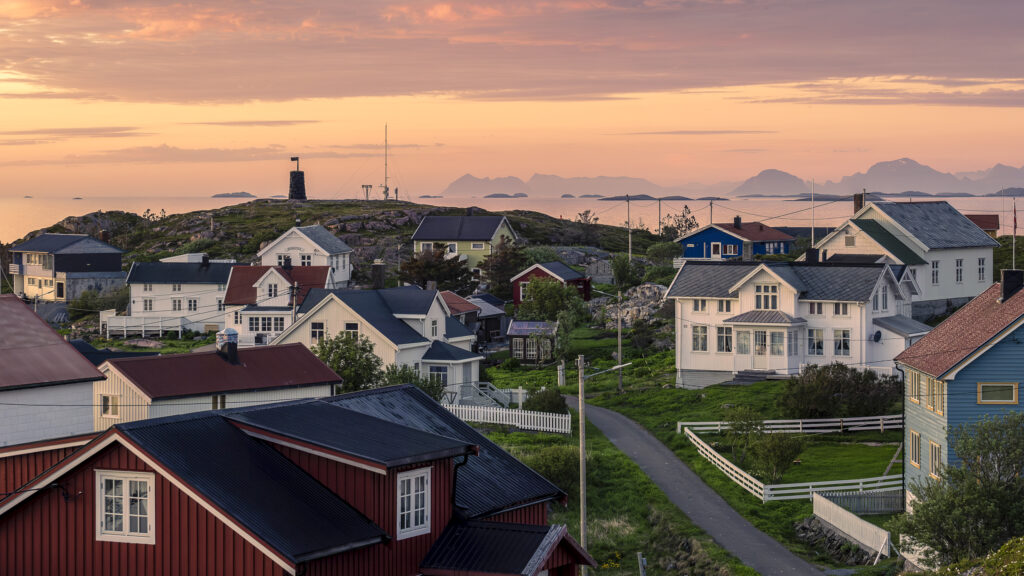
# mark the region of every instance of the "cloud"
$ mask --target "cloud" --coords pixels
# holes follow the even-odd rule
[[[693,130],[682,130],[655,131],[641,132],[628,132],[621,135],[672,135],[695,136],[718,135],[745,135],[768,134],[777,134],[779,131],[771,130],[753,130],[731,129]]]
[[[186,125],[205,125],[218,126],[241,127],[268,127],[291,126],[320,123],[319,120],[240,120],[236,121],[219,121],[195,122],[183,123]]]
[[[47,128],[7,131],[0,131],[0,135],[7,136],[43,136],[52,139],[63,139],[83,137],[88,138],[118,138],[150,135],[137,131],[141,128],[133,127],[67,127],[65,128]]]
[[[327,148],[336,149],[376,150],[382,150],[385,144],[381,143],[379,144],[360,144],[338,145],[328,145]],[[444,143],[436,143],[427,145],[410,143],[404,144],[389,144],[388,149],[411,149],[434,148],[443,147]]]
[[[293,155],[290,149],[277,145],[243,148],[182,148],[164,144],[157,146],[147,146],[131,147],[85,154],[68,155],[61,159],[55,159],[0,162],[0,166],[92,164],[152,164],[249,162],[275,160],[284,160]],[[366,152],[342,153],[327,151],[309,151],[300,153],[302,158],[349,158],[378,157],[377,153]]]

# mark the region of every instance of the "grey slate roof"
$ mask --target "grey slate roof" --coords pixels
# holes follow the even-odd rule
[[[352,248],[347,245],[344,241],[336,237],[331,231],[320,225],[311,225],[309,226],[297,227],[296,229],[306,236],[328,254],[335,254],[351,252]]]
[[[783,325],[803,324],[807,321],[802,318],[795,318],[783,312],[776,310],[752,310],[724,320],[725,323],[748,324],[760,324]]]
[[[537,264],[564,281],[569,281],[584,278],[583,275],[561,262],[557,261],[551,261]]]
[[[868,300],[879,277],[886,267],[881,264],[810,264],[802,262],[706,262],[688,261],[683,266],[667,292],[666,298],[732,298],[737,296],[728,290],[759,265],[764,264],[799,291],[801,299],[810,300],[864,302]]]
[[[850,222],[864,232],[876,242],[904,264],[909,265],[917,265],[924,264],[925,260],[918,255],[903,242],[882,226],[879,222],[868,219],[854,219]]]
[[[872,319],[874,325],[905,337],[915,336],[925,334],[931,331],[932,327],[911,318],[901,315],[896,315],[892,316]]]
[[[499,226],[505,218],[501,216],[426,216],[421,222],[412,237],[412,241],[488,241],[492,240]]]
[[[126,284],[222,284],[226,285],[232,268],[236,264],[224,263],[209,263],[205,265],[199,263],[135,262],[130,269],[126,280]]]
[[[832,254],[827,258],[827,262],[838,264],[870,264],[879,262],[884,256],[876,254],[849,254],[842,253],[838,254]]]
[[[38,252],[55,254],[62,253],[122,253],[122,251],[106,243],[83,234],[66,234],[44,233],[11,248],[11,252]]]
[[[426,338],[400,319],[394,314],[426,314],[437,294],[437,290],[423,290],[414,286],[378,290],[320,289],[311,289],[299,309],[299,313],[305,313],[331,294],[336,296],[391,341],[397,345],[427,342]]]
[[[468,519],[484,518],[519,506],[564,498],[565,494],[553,484],[509,454],[411,384],[369,390],[327,398],[327,402],[399,424],[441,436],[463,440],[481,447],[478,455],[469,457],[467,465],[459,469],[459,477],[456,487],[455,501],[461,516]]]
[[[272,447],[253,439],[217,412],[204,412],[116,425],[117,429],[176,476],[292,562],[296,563],[349,549],[359,548],[387,540],[388,534]]]
[[[998,242],[993,239],[975,224],[945,201],[931,201],[927,202],[873,202],[872,204],[891,218],[931,249],[998,246]]]
[[[729,262],[717,263],[693,261],[687,261],[680,270],[666,294],[666,298],[680,297],[689,298],[728,298],[735,296],[728,290],[758,266],[759,262]]]
[[[478,354],[457,347],[448,343],[438,340],[434,340],[429,348],[422,358],[423,361],[432,361],[451,362],[475,359],[482,359],[483,357]]]

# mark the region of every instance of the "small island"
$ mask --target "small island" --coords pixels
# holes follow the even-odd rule
[[[581,198],[601,198],[604,196],[600,194],[584,194],[579,196]]]
[[[498,193],[490,194],[483,197],[485,198],[509,199],[514,198],[525,198],[529,196],[525,193],[521,192],[519,192],[512,194],[502,193]]]
[[[439,195],[422,195],[418,198],[425,199],[439,199],[444,197],[440,195]]]
[[[256,196],[250,193],[243,191],[238,192],[220,193],[212,195],[212,198],[256,198]]]
[[[561,194],[561,198],[574,198],[576,197],[572,194],[565,193],[567,194]]]

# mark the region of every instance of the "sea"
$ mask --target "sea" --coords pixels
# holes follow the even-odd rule
[[[553,198],[549,197],[489,198],[474,196],[447,196],[440,198],[414,198],[414,203],[452,207],[476,207],[491,211],[522,210],[536,211],[555,217],[573,220],[588,209],[600,224],[626,226],[627,218],[633,227],[657,231],[659,215],[664,222],[688,208],[701,226],[710,222],[731,222],[737,215],[745,222],[758,221],[775,226],[823,227],[836,227],[853,214],[852,200],[822,201],[809,202],[783,198],[751,198],[704,200],[671,200],[609,201],[593,198]],[[50,226],[69,216],[80,216],[91,212],[121,210],[142,214],[147,210],[159,215],[162,210],[169,214],[211,209],[250,201],[236,198],[223,198],[172,196],[153,198],[106,196],[74,198],[50,196],[0,197],[0,243],[11,243],[38,229]],[[944,199],[965,214],[999,214],[1002,234],[1011,234],[1013,219],[1013,199],[998,197],[953,197]],[[887,198],[891,200],[906,201],[902,198]]]

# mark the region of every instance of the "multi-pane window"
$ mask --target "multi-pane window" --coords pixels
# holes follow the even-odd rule
[[[97,470],[97,511],[98,529],[96,535],[97,540],[125,542],[155,543],[155,525],[153,517],[153,493],[154,475],[149,473]]]
[[[359,336],[359,324],[355,322],[346,322],[344,326],[344,331],[346,335],[356,338]]]
[[[848,303],[837,303],[839,302],[833,304],[833,316],[849,316],[849,307]]]
[[[939,380],[932,380],[930,391],[934,397],[933,407],[935,412],[942,415],[944,412],[946,389],[946,385],[945,381]]]
[[[182,288],[180,283],[178,284],[172,284],[172,291],[175,292],[180,292]]]
[[[808,329],[808,349],[807,354],[810,356],[824,356],[824,344],[823,329]]]
[[[931,281],[932,285],[939,285],[939,261],[935,261],[931,261]]]
[[[307,254],[301,254],[300,257],[300,266],[307,267],[312,265],[311,260],[311,255]]]
[[[448,384],[448,366],[430,366],[428,371],[430,380],[446,385]],[[536,356],[536,348],[534,348],[534,359]],[[529,341],[536,342],[529,338]]]
[[[237,325],[241,324],[241,312],[237,309],[234,313],[234,324]]]
[[[278,286],[275,282],[267,285],[267,297],[270,298],[276,297],[278,294]]]
[[[260,321],[261,331],[266,332],[270,332],[272,329],[272,317],[260,317]]]
[[[799,332],[794,330],[795,331],[787,331],[787,350],[788,356],[798,356],[798,336]]]
[[[144,299],[143,302],[143,310],[146,311],[152,311],[153,309],[153,300],[151,299]]]
[[[942,464],[941,460],[942,456],[941,446],[940,445],[930,441],[929,444],[929,475],[938,479],[940,470]]]
[[[851,354],[850,340],[851,336],[851,331],[848,329],[834,329],[834,356],[850,356]]]
[[[750,353],[750,331],[738,331],[737,334],[737,353],[740,354],[746,355]]]
[[[250,332],[259,332],[259,317],[251,316],[248,319],[248,328]]]
[[[993,383],[978,383],[978,393],[977,404],[1018,404],[1018,383],[1003,382],[999,383],[991,382]]]
[[[431,337],[433,338],[437,338],[438,336],[438,322],[436,319],[432,319],[431,322]]]
[[[397,523],[398,529],[396,538],[401,539],[430,532],[430,468],[400,473],[397,478],[398,490]]]
[[[526,359],[531,360],[537,360],[537,340],[534,338],[527,338],[525,343],[526,345]]]
[[[286,254],[277,254],[277,264],[280,268],[290,264],[290,256]]]
[[[143,291],[146,292],[151,292],[153,289],[153,284],[149,283],[144,283],[143,286]]]
[[[877,292],[873,295],[872,300],[872,310],[874,311],[878,311],[879,309],[879,293]]]
[[[323,340],[326,334],[325,326],[325,322],[310,322],[310,336],[311,344],[315,344]]]
[[[224,311],[224,304],[223,299],[217,299],[217,311],[220,312]]]
[[[198,300],[196,299],[188,299],[187,302],[187,307],[188,311],[193,312],[197,311],[198,307]]]
[[[119,397],[115,395],[100,395],[100,402],[101,414],[103,417],[114,418],[119,417]]]
[[[774,356],[780,356],[784,355],[785,337],[785,333],[774,331],[770,333],[770,354]]]
[[[985,282],[987,275],[986,258],[982,257],[978,259],[978,282]]]
[[[888,311],[888,286],[884,284],[881,288],[881,292],[882,304],[881,306],[883,311]]]
[[[774,310],[778,308],[778,284],[772,284],[770,285],[755,285],[755,309]]]
[[[180,299],[173,299],[172,302],[172,311],[181,311],[182,309],[182,300]]]
[[[484,244],[482,243],[472,243],[471,247],[473,251],[474,250],[483,250],[484,248]]]
[[[693,299],[693,312],[705,312],[707,303],[706,299]]]
[[[912,370],[908,372],[908,401],[920,404],[921,384],[921,373]]]
[[[958,283],[962,283],[963,279],[963,259],[955,259],[955,281]]]
[[[523,359],[524,355],[523,338],[514,338],[511,343],[512,353],[512,357],[518,359]]]
[[[731,313],[731,300],[718,300],[718,313]]]
[[[424,252],[432,252],[434,248],[432,242],[421,242],[421,251]]]
[[[279,316],[277,317],[273,317],[273,332],[282,332],[284,329],[284,317]]]
[[[692,350],[706,352],[708,349],[708,327],[703,325],[694,325],[692,331]]]
[[[217,410],[226,409],[226,395],[222,394],[212,395],[212,409]]]
[[[920,468],[921,456],[920,457],[921,449],[920,451],[921,445],[920,433],[910,430],[909,434],[910,440],[909,452],[910,462],[915,467]]]
[[[724,248],[725,252],[725,255],[729,256],[733,256],[737,255],[737,244],[726,244]]]
[[[732,352],[732,327],[716,327],[717,343],[717,352]]]
[[[823,304],[820,302],[810,302],[809,305],[809,315],[823,315]]]

